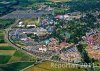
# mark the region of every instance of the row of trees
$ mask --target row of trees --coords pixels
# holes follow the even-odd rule
[[[100,10],[100,2],[93,0],[89,1],[87,0],[83,0],[81,1],[73,1],[75,2],[65,3],[68,4],[70,7],[70,11],[77,11],[86,12],[93,11]]]
[[[77,48],[81,55],[83,59],[83,62],[89,64],[90,64],[90,71],[94,71],[93,65],[92,61],[93,63],[92,59],[88,56],[88,54],[85,49],[84,44],[79,44],[77,47]]]

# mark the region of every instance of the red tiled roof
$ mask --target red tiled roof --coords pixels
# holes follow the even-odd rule
[[[60,43],[60,45],[61,47],[68,46],[68,43],[64,42]]]
[[[88,42],[95,44],[100,44],[100,32],[97,33],[92,35],[91,34],[88,38]]]

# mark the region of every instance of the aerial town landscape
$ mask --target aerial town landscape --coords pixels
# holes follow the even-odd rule
[[[0,0],[0,71],[100,71],[100,1],[98,0]],[[72,66],[70,67],[66,66],[68,65]]]

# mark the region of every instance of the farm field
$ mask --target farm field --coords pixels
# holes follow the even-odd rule
[[[0,30],[0,43],[4,43],[5,42],[4,39],[4,30]]]
[[[4,64],[8,63],[8,62],[13,55],[16,51],[13,47],[9,46],[9,44],[5,43],[1,43],[0,46],[0,64]]]
[[[10,63],[18,61],[32,61],[36,59],[36,58],[26,54],[20,51],[15,49],[14,47],[10,46],[8,45],[10,44],[2,43],[4,44],[0,44],[0,61],[1,59],[0,64]]]
[[[15,49],[8,45],[10,44],[6,43],[5,44],[4,38],[4,34],[5,34],[3,29],[1,30],[0,31],[0,64],[6,64],[10,59],[13,54],[14,54],[15,50]],[[1,22],[1,19],[0,21]],[[0,24],[1,26],[1,23]]]
[[[52,63],[54,62],[52,62],[48,61],[44,62],[35,66],[29,68],[23,71],[87,71],[87,69],[75,68],[69,68],[65,67],[64,69],[64,67],[60,68],[55,68],[51,66],[51,62]],[[58,64],[58,63],[57,62],[57,64]]]
[[[34,63],[36,59],[37,58],[35,58],[20,51],[15,49],[14,47],[10,46],[8,46],[10,45],[6,43],[2,43],[1,45],[0,43],[0,64],[4,64],[2,65],[0,65],[0,71],[2,70],[3,71],[12,71],[10,70],[15,71],[20,71],[20,70],[29,66],[33,64],[34,64]],[[10,64],[9,65],[9,63],[10,63]]]
[[[27,61],[34,61],[35,59],[35,57],[33,57],[27,54],[20,51],[21,50],[16,50],[15,48],[11,46],[5,41],[4,42],[5,38],[4,40],[5,33],[4,28],[5,25],[5,29],[6,28],[14,22],[14,20],[1,20],[0,18],[0,28],[1,26],[0,30],[1,28],[0,33],[0,64],[12,63],[13,62]],[[2,29],[2,27],[3,27],[3,28]],[[15,67],[15,69],[16,69],[16,68]]]
[[[7,55],[12,56],[15,52],[17,50],[0,50],[0,55]]]
[[[4,64],[8,62],[11,57],[12,56],[4,55],[0,55],[0,64]]]
[[[3,71],[20,71],[20,70],[33,64],[35,63],[33,62],[14,62],[16,63],[7,64],[0,66],[0,69]]]
[[[12,48],[14,47],[7,45],[9,44],[0,44],[0,50],[15,50],[15,48]]]
[[[100,68],[94,68],[95,71],[100,71]]]
[[[5,36],[4,30],[0,30],[0,64],[3,64],[1,65],[0,66],[0,71],[12,71],[10,70],[15,71],[20,71],[20,70],[33,64],[34,64],[34,63],[36,59],[33,57],[24,53],[19,50],[17,50],[13,47],[9,45],[9,44],[4,41],[4,34]],[[23,61],[25,62],[22,62]],[[30,62],[31,61],[33,62]]]
[[[0,46],[1,48],[5,46],[9,46],[9,44],[7,43],[0,43]]]
[[[35,59],[35,58],[20,51],[15,49],[15,48],[11,46],[7,43],[3,42],[4,43],[0,43],[0,64],[11,63],[11,62],[22,61],[31,61]],[[3,40],[4,42],[4,31],[0,30],[0,41]],[[1,38],[1,36],[2,36],[2,37]]]

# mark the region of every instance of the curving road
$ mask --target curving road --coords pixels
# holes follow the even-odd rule
[[[19,24],[17,23],[21,20],[19,19],[17,20],[16,20],[14,24],[13,24],[9,27],[6,29],[5,30],[5,41],[12,46],[17,50],[18,50],[24,53],[29,55],[33,56],[35,55],[31,55],[33,54],[26,52],[28,51],[25,51],[17,46],[17,45],[12,43],[9,38],[9,31],[12,30],[12,26],[13,27],[17,24]]]

